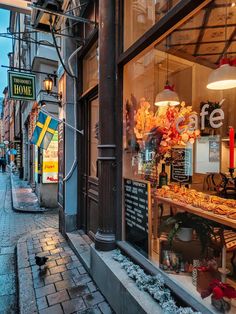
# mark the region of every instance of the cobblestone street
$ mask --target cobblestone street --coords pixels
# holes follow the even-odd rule
[[[54,228],[58,228],[58,215],[56,211],[53,211],[41,214],[17,213],[12,210],[11,192],[10,179],[8,173],[0,173],[0,247],[15,245],[20,236],[30,231],[50,227]]]
[[[71,250],[66,241],[58,231],[58,215],[57,210],[54,210],[42,213],[31,213],[15,212],[12,208],[10,175],[6,173],[0,173],[0,197],[1,201],[0,218],[0,313],[5,314],[18,313],[27,314],[38,313],[42,314],[65,313],[72,313],[109,314],[113,312],[72,250]],[[35,263],[35,255],[42,256],[48,256],[48,261],[41,271]]]
[[[54,228],[58,228],[58,215],[56,211],[49,212],[42,214],[17,213],[12,210],[11,191],[10,178],[8,173],[0,173],[0,284],[0,313],[18,313],[17,302],[17,291],[15,247],[17,241],[21,236],[30,231],[49,227]]]

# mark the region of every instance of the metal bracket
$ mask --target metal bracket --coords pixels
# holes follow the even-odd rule
[[[38,10],[49,14],[58,16],[67,18],[73,20],[78,21],[76,22],[81,22],[83,23],[96,25],[97,23],[94,21],[88,20],[88,19],[76,16],[73,16],[73,15],[61,12],[56,12],[52,10],[48,9],[45,9],[39,6],[35,5],[28,5],[33,9]]]

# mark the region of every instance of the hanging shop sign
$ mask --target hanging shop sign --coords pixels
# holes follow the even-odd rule
[[[125,218],[125,224],[126,240],[143,254],[148,256],[149,249],[150,245],[149,240],[149,230],[151,233],[151,221],[149,221],[151,205],[150,183],[146,181],[138,181],[126,178],[124,180],[124,196]]]
[[[8,71],[8,79],[9,97],[10,99],[23,100],[35,100],[36,98],[35,83],[35,75],[26,73],[16,72],[12,71]]]
[[[47,149],[48,150],[43,150],[43,164],[42,183],[57,183],[58,181],[58,132],[56,131]]]
[[[172,148],[171,153],[172,158],[171,173],[171,181],[174,182],[179,182],[184,184],[191,183],[192,179],[192,149],[183,147],[184,148]]]

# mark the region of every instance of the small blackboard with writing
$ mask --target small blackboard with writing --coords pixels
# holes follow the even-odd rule
[[[186,148],[172,148],[171,153],[172,158],[171,171],[171,181],[174,182],[179,182],[184,184],[191,183],[192,181],[192,149]]]
[[[124,179],[124,196],[125,218],[125,224],[126,240],[142,253],[146,256],[148,256],[148,242],[149,234],[148,215],[150,204],[150,187],[149,182],[133,180],[131,179]]]

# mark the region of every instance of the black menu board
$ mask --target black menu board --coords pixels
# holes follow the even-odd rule
[[[130,242],[133,246],[146,256],[148,256],[148,241],[149,236],[148,213],[150,206],[150,183],[143,181],[138,181],[130,179],[124,178],[124,196],[125,218],[125,223],[126,241]]]
[[[172,148],[171,153],[172,158],[171,171],[171,181],[183,183],[191,183],[192,179],[192,149],[188,148]]]

